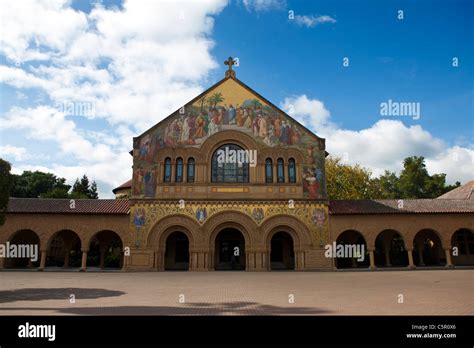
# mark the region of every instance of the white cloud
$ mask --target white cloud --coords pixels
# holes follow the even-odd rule
[[[9,145],[4,145],[6,146],[0,146],[0,156],[1,156],[7,159],[12,158],[16,161],[22,161],[27,159],[30,157],[27,152],[27,149],[23,147],[17,147]]]
[[[16,174],[20,170],[40,170],[46,172],[51,172],[58,176],[66,178],[69,184],[73,184],[75,179],[85,174],[92,180],[96,180],[101,198],[112,197],[111,189],[130,179],[131,173],[132,158],[128,152],[131,147],[131,132],[124,126],[120,126],[116,132],[110,134],[106,132],[86,131],[77,128],[75,123],[58,110],[50,107],[41,106],[36,108],[14,108],[5,115],[0,126],[0,130],[5,131],[21,130],[27,139],[52,142],[54,148],[58,148],[60,152],[56,161],[64,160],[64,156],[74,158],[77,163],[68,166],[56,163],[53,158],[47,165],[43,164],[36,165],[20,164],[14,166]],[[0,153],[5,152],[12,154],[26,157],[27,150],[23,148],[15,148],[9,145],[0,147]],[[14,158],[17,161],[24,159]]]
[[[336,19],[330,16],[326,15],[317,16],[311,15],[296,15],[294,18],[295,22],[299,25],[304,26],[311,28],[316,26],[317,25],[325,23],[336,23]]]
[[[0,83],[14,87],[19,94],[25,89],[36,89],[36,95],[47,96],[29,107],[13,107],[2,115],[1,132],[14,132],[27,144],[41,143],[52,144],[54,154],[48,164],[39,160],[19,166],[13,163],[15,169],[41,169],[67,178],[70,183],[77,177],[85,173],[92,179],[97,180],[102,197],[111,196],[110,189],[131,178],[131,157],[128,152],[132,146],[132,138],[159,121],[204,90],[201,84],[217,65],[210,52],[214,45],[211,37],[215,16],[227,5],[227,1],[124,1],[122,8],[105,8],[98,3],[89,14],[72,9],[68,0],[25,1],[5,1],[0,8],[0,19],[3,29],[1,53],[6,59],[0,67]],[[83,102],[93,104],[93,113],[82,118],[68,116],[55,106]],[[84,119],[101,118],[111,125],[110,129],[84,129]],[[72,167],[61,164],[65,157],[76,162]],[[21,149],[15,156],[22,156]],[[12,145],[2,144],[7,149]]]
[[[96,117],[104,118],[112,124],[125,123],[134,127],[140,133],[163,118],[203,90],[202,81],[217,65],[210,53],[215,43],[210,39],[214,21],[212,16],[217,14],[226,6],[226,1],[188,2],[125,1],[122,9],[107,9],[98,5],[88,14],[70,9],[67,2],[58,0],[54,2],[7,2],[0,12],[9,33],[3,42],[2,53],[12,62],[21,59],[22,63],[18,66],[2,66],[0,72],[1,81],[16,88],[40,88],[57,104],[87,101],[93,103]],[[42,59],[39,65],[34,67],[29,64],[29,59]],[[41,52],[42,58],[36,57]]]
[[[2,24],[2,46],[0,50],[12,61],[21,63],[31,60],[46,60],[65,50],[69,42],[71,42],[87,28],[87,19],[85,14],[74,10],[68,6],[69,1],[65,0],[23,0],[21,1],[3,1],[0,10],[0,21]],[[48,51],[44,50],[44,47],[49,47]]]
[[[243,3],[245,7],[248,11],[263,12],[261,11],[277,10],[284,9],[286,6],[286,0],[242,0]]]
[[[319,130],[320,126],[328,124],[330,113],[325,107],[321,101],[315,99],[309,100],[305,94],[300,96],[286,98],[280,106],[282,109],[286,110],[289,115],[293,117],[301,123],[307,127],[314,127]]]
[[[431,173],[447,173],[447,182],[452,183],[456,181],[466,182],[473,179],[474,167],[474,144],[465,147],[455,146],[449,146],[442,140],[433,136],[419,125],[405,126],[400,120],[386,119],[380,120],[369,128],[358,131],[338,128],[330,119],[330,114],[321,101],[303,96],[286,98],[281,107],[299,121],[312,130],[321,137],[326,138],[326,148],[329,153],[342,158],[352,164],[360,164],[371,169],[375,176],[383,174],[384,170],[399,172],[403,167],[403,159],[413,155],[426,157],[427,170]]]

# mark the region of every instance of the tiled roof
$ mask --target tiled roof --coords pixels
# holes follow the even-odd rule
[[[429,213],[474,213],[474,200],[432,199],[406,199],[404,200],[331,200],[329,203],[329,210],[332,215],[356,214]],[[64,199],[17,198],[10,198],[7,212],[12,213],[52,213],[60,214],[64,213],[79,214],[128,214],[130,210],[129,199],[75,199],[75,209],[70,208],[70,199]],[[398,208],[401,201],[403,202],[403,208]]]
[[[116,191],[118,191],[122,189],[128,189],[132,187],[132,179],[128,180],[128,181],[113,189],[112,191],[115,195]]]
[[[438,199],[457,199],[474,200],[474,180],[471,180],[465,184],[446,193],[438,197]]]
[[[10,198],[8,206],[7,212],[12,213],[54,213],[89,214],[129,214],[129,201],[126,199],[74,199],[75,208],[71,208],[71,199],[52,199],[30,198]]]
[[[474,213],[474,200],[454,200],[432,199],[404,199],[402,200],[330,200],[329,205],[330,213],[334,215],[341,214],[376,214],[409,213]]]

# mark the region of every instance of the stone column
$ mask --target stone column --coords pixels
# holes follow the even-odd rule
[[[445,250],[446,260],[447,264],[446,262],[446,267],[448,268],[452,268],[455,266],[452,264],[451,255],[451,248],[446,248]]]
[[[262,266],[264,270],[269,271],[271,270],[270,255],[270,251],[265,251],[263,255],[262,256]]]
[[[251,252],[247,250],[245,250],[245,270],[248,271],[252,271],[256,270],[254,268],[253,262],[250,262],[251,256],[252,254],[253,256],[253,252]],[[242,257],[242,255],[239,256]]]
[[[305,267],[304,262],[304,251],[298,250],[300,251],[295,251],[295,270],[304,270]]]
[[[259,271],[266,271],[265,261],[266,255],[265,251],[261,250],[256,253],[256,266]]]
[[[176,176],[175,178],[176,172],[176,162],[173,158],[172,160],[171,163],[171,178],[170,182],[176,182]]]
[[[120,254],[120,260],[119,266],[123,272],[124,271],[126,270],[126,263],[125,259],[124,252],[123,249]]]
[[[190,251],[189,254],[189,271],[194,271],[198,270],[199,267],[198,262],[198,252],[194,251]]]
[[[373,249],[369,249],[370,266],[369,267],[370,270],[374,270],[376,269],[375,264],[374,251]]]
[[[82,249],[82,255],[81,266],[80,271],[86,271],[87,265],[87,256],[88,250],[86,249]]]
[[[44,271],[46,266],[47,251],[45,250],[41,250],[40,263],[40,268],[39,266],[38,271]]]
[[[275,160],[274,162],[272,158],[273,172],[273,183],[277,183],[278,182],[277,179],[277,164]]]
[[[182,183],[186,183],[187,181],[187,158],[186,161],[183,157],[183,168],[182,175],[183,175],[182,179]]]
[[[416,268],[413,261],[413,249],[407,249],[408,259],[409,263],[408,268],[413,269],[415,269]]]
[[[157,261],[156,267],[157,271],[164,271],[165,259],[165,252],[160,250],[157,250],[156,253],[156,263]]]
[[[209,270],[211,271],[215,270],[215,251],[211,251],[209,254]]]

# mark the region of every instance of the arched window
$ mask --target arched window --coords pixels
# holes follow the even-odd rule
[[[182,182],[183,180],[183,160],[182,158],[178,158],[176,161],[176,169],[175,178],[175,182]]]
[[[225,144],[218,148],[214,153],[212,157],[211,170],[211,182],[232,183],[249,183],[249,163],[246,150],[235,144]]]
[[[273,162],[271,158],[267,158],[265,164],[265,171],[266,183],[272,183],[273,181]]]
[[[278,158],[277,163],[277,182],[280,183],[284,183],[285,179],[284,174],[284,162],[282,158]]]
[[[187,182],[194,182],[195,174],[195,162],[194,158],[189,158],[187,164]]]
[[[288,162],[288,174],[289,182],[292,183],[296,183],[296,169],[295,160],[292,158],[290,158]]]
[[[169,157],[165,159],[164,177],[164,182],[170,182],[171,180],[171,160]]]

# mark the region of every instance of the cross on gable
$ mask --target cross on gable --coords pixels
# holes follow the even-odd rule
[[[232,70],[232,66],[236,64],[233,58],[231,57],[228,58],[228,59],[224,61],[224,64],[228,66],[228,70],[226,71],[225,76],[227,77],[232,76],[230,77],[235,77],[235,72],[236,71]]]

